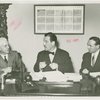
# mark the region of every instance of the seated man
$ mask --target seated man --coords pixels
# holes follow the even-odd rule
[[[1,82],[1,78],[5,76],[7,78],[16,78],[22,80],[23,76],[23,72],[27,71],[26,70],[24,63],[22,61],[21,56],[17,51],[13,51],[11,50],[7,39],[3,37],[0,37],[0,84]]]
[[[34,67],[34,70],[35,72],[44,71],[42,72],[47,71],[53,71],[58,70],[62,72],[62,73],[73,72],[74,72],[74,70],[71,59],[68,52],[63,50],[59,48],[58,49],[58,44],[56,35],[50,32],[46,34],[45,34],[43,42],[44,42],[44,48],[46,49],[40,52],[39,53],[37,57],[37,59],[36,63]]]
[[[97,37],[91,37],[88,41],[87,45],[88,47],[88,51],[90,52],[88,52],[83,55],[83,59],[80,71],[80,73],[93,72],[100,72],[100,39]]]

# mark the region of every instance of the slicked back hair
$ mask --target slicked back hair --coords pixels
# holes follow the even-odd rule
[[[98,37],[92,37],[88,39],[90,40],[94,40],[95,41],[95,45],[100,45],[100,38]]]
[[[50,38],[51,43],[53,41],[54,41],[57,48],[59,46],[57,38],[55,34],[51,32],[49,32],[45,34],[45,37],[49,36]]]

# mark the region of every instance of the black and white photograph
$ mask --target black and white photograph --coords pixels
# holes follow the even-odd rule
[[[39,97],[43,99],[42,97],[58,97],[60,100],[60,97],[100,97],[100,2],[95,2],[92,0],[87,0],[83,2],[83,0],[21,0],[23,1],[17,0],[0,0],[0,98],[7,97]]]

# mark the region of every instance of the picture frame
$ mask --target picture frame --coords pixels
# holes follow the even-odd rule
[[[34,5],[34,33],[37,34],[44,34],[50,32],[60,35],[62,34],[69,35],[82,35],[84,34],[84,30],[85,16],[85,5],[81,4],[75,5],[77,4],[71,5],[50,5],[46,4],[44,5]]]

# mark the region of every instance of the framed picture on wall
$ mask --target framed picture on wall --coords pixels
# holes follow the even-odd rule
[[[43,34],[49,32],[50,32],[57,34],[61,34],[59,35],[63,34],[70,35],[76,34],[80,35],[84,34],[84,26],[85,12],[84,14],[85,10],[85,5],[77,4],[79,5],[34,5],[34,33],[37,34]]]

